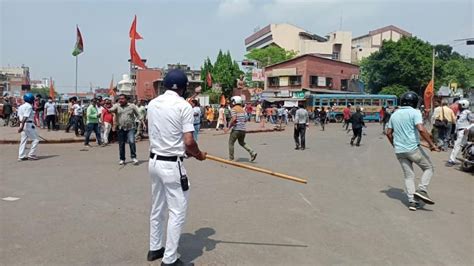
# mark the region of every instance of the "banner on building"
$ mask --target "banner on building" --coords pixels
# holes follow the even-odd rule
[[[317,86],[320,87],[326,87],[326,77],[318,77],[317,82],[318,82]]]
[[[252,72],[252,81],[257,81],[264,82],[265,80],[263,69],[253,69]]]

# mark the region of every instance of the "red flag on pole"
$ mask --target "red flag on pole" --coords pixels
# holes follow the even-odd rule
[[[207,81],[207,85],[208,87],[212,87],[212,77],[210,72],[208,72],[207,75],[206,79]]]
[[[426,88],[424,92],[424,100],[425,110],[429,111],[431,108],[432,99],[434,95],[434,87],[433,80],[430,80],[430,81]]]
[[[50,82],[49,95],[54,101],[55,99],[55,95],[54,84],[52,78],[50,78]]]
[[[136,31],[136,22],[137,18],[135,14],[135,16],[131,26],[129,33],[129,37],[132,39],[138,40],[139,39],[143,39],[141,35]]]
[[[141,35],[136,31],[136,20],[137,20],[136,16],[135,16],[130,29],[129,36],[131,40],[130,49],[130,53],[131,63],[141,68],[146,68],[146,66],[143,62],[136,49],[135,41],[141,39],[143,39]]]

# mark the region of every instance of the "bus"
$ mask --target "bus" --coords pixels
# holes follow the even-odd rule
[[[329,109],[328,114],[330,121],[343,122],[343,110],[349,103],[351,106],[351,111],[355,113],[355,108],[358,106],[362,108],[365,115],[364,120],[369,122],[376,121],[380,121],[380,109],[385,106],[389,111],[398,105],[398,98],[394,95],[383,95],[361,94],[311,94],[307,100],[307,110],[313,112],[316,108],[323,108]]]

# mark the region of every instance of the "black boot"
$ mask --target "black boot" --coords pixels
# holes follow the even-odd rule
[[[147,260],[150,261],[155,261],[155,260],[163,258],[164,253],[165,249],[164,247],[158,250],[152,251],[150,250],[147,255]]]

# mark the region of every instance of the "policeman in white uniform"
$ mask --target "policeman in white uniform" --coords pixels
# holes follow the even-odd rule
[[[458,154],[461,149],[465,132],[471,125],[474,121],[474,115],[469,109],[470,104],[468,100],[463,99],[458,102],[460,109],[461,110],[456,123],[456,129],[457,137],[455,142],[454,147],[451,153],[448,161],[446,164],[446,166],[450,167],[456,164],[456,158]]]
[[[21,105],[18,109],[18,114],[20,122],[20,126],[17,133],[21,133],[21,137],[19,149],[19,155],[18,160],[21,161],[30,159],[31,160],[37,160],[38,158],[36,155],[36,149],[39,142],[38,134],[37,134],[34,123],[34,113],[32,105],[34,102],[34,95],[31,93],[26,93],[23,98],[25,103]],[[26,146],[28,138],[32,140],[32,144],[27,157],[26,153]]]
[[[193,138],[193,111],[191,106],[183,97],[186,91],[188,81],[185,73],[180,70],[172,70],[166,76],[163,81],[166,92],[151,101],[148,106],[148,117],[150,148],[149,173],[152,181],[152,205],[150,217],[150,249],[146,260],[153,261],[163,257],[161,265],[185,265],[178,257],[177,251],[180,235],[185,221],[187,205],[189,184],[183,162],[184,156],[192,156],[199,160],[205,160],[207,154],[200,151],[197,144]],[[169,216],[165,241],[165,215],[168,210]]]

